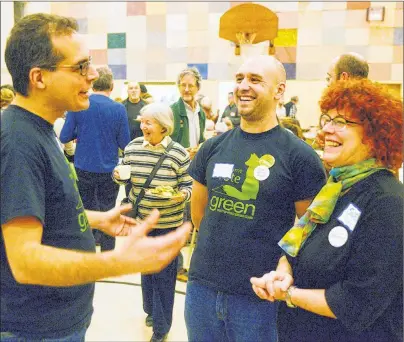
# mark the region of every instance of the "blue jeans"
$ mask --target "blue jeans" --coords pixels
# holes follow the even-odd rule
[[[84,342],[87,329],[89,325],[87,325],[80,330],[75,332],[70,335],[58,338],[42,338],[38,339],[38,338],[27,337],[25,336],[23,337],[16,333],[16,334],[9,332],[1,332],[0,337],[0,342]]]
[[[249,296],[228,294],[216,291],[197,282],[198,281],[188,281],[185,302],[185,319],[188,337],[189,342],[247,342],[251,341],[258,342],[277,342],[277,337],[276,320],[277,304],[253,298]]]

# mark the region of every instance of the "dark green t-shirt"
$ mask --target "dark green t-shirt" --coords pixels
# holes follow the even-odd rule
[[[314,197],[325,183],[325,173],[321,161],[315,151],[307,144],[278,125],[267,132],[256,134],[246,133],[239,127],[207,140],[201,147],[192,162],[189,171],[191,177],[208,188],[208,203],[200,226],[196,248],[193,254],[190,269],[190,280],[196,280],[216,290],[228,293],[248,295],[258,299],[251,288],[250,277],[260,276],[276,268],[281,252],[278,242],[295,221],[295,202]]]
[[[76,184],[75,175],[65,158],[58,144],[52,125],[38,116],[12,104],[3,113],[1,119],[1,225],[5,224],[13,218],[31,216],[37,218],[43,225],[42,244],[59,248],[95,252],[95,243]],[[93,310],[92,302],[94,291],[94,283],[69,287],[56,287],[18,284],[12,275],[6,255],[3,236],[1,236],[0,244],[1,264],[1,330],[41,338],[63,337],[81,329],[90,321]]]

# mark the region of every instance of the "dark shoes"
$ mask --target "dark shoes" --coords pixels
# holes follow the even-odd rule
[[[151,315],[147,315],[145,322],[146,326],[148,327],[152,327],[153,325],[153,319]]]
[[[150,340],[150,342],[162,342],[166,341],[167,337],[168,334],[166,334],[161,337],[160,337],[155,334],[153,334]]]

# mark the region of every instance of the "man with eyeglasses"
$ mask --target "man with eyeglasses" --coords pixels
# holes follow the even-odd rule
[[[201,85],[202,78],[196,67],[183,69],[178,76],[177,83],[180,95],[179,100],[170,106],[173,113],[174,121],[174,130],[171,136],[172,140],[179,143],[186,148],[190,155],[191,160],[194,157],[200,144],[205,140],[204,134],[206,123],[206,115],[198,102],[196,97]],[[179,259],[179,266],[178,272],[179,280],[183,281],[187,281],[187,271],[184,267],[183,256],[181,253]],[[190,204],[188,201],[185,206],[184,217],[184,221],[191,221],[190,208]]]
[[[151,238],[147,236],[158,220],[158,212],[154,212],[142,223],[137,224],[134,220],[123,215],[131,206],[116,207],[106,212],[85,210],[77,186],[75,169],[69,165],[57,141],[52,124],[67,111],[80,111],[89,108],[89,90],[99,74],[90,64],[89,53],[82,37],[77,33],[78,27],[75,20],[54,15],[38,13],[21,18],[12,29],[5,48],[5,61],[17,93],[14,103],[5,110],[1,117],[1,235],[0,239],[1,277],[1,341],[84,341],[93,311],[94,282],[99,279],[133,273],[151,273],[160,271],[176,256],[188,237],[190,226],[185,225],[163,237]],[[90,227],[94,227],[113,236],[126,236],[119,249],[95,254],[95,242]]]
[[[108,67],[101,67],[97,69],[99,76],[93,83],[93,93],[89,98],[90,105],[88,109],[80,111],[67,113],[66,120],[60,135],[61,142],[66,143],[77,138],[77,142],[74,163],[78,179],[78,188],[85,208],[91,210],[108,211],[114,207],[120,186],[111,179],[111,174],[118,163],[118,156],[119,148],[123,150],[130,141],[129,128],[125,109],[123,105],[109,98],[114,86],[112,70]],[[92,230],[101,247],[101,251],[114,250],[116,238],[97,230]]]
[[[177,82],[180,95],[179,100],[171,105],[174,117],[174,131],[171,137],[174,141],[178,142],[184,147],[188,149],[191,158],[194,156],[196,149],[204,140],[204,135],[206,116],[196,99],[196,96],[200,88],[202,78],[198,70],[194,67],[185,69],[179,74]]]

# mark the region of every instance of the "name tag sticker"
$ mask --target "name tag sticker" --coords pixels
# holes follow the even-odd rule
[[[339,221],[347,227],[348,227],[351,232],[355,229],[357,223],[361,215],[361,211],[354,205],[351,202],[338,218],[338,222]]]
[[[232,176],[233,171],[234,167],[234,164],[223,164],[217,163],[219,164],[215,164],[212,177],[215,178],[231,178]]]

